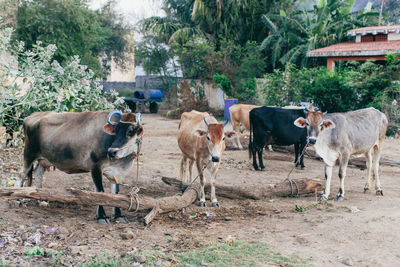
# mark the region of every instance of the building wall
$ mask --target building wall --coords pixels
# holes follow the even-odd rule
[[[388,41],[400,40],[400,34],[398,33],[389,33],[388,36]]]

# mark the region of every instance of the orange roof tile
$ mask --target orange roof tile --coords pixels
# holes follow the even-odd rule
[[[376,35],[377,34],[400,33],[400,25],[393,25],[391,26],[378,26],[366,27],[354,29],[347,31],[347,35],[350,36],[354,36],[359,34],[363,35],[370,34]]]
[[[353,41],[354,42],[348,42],[340,43],[326,47],[321,48],[307,52],[307,57],[325,57],[348,56],[381,56],[385,55],[389,52],[400,53],[400,39],[395,41],[367,42],[361,42],[357,43]]]

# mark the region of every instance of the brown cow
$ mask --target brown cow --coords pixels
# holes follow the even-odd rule
[[[218,123],[217,120],[206,112],[200,112],[192,110],[194,111],[183,113],[180,121],[177,140],[183,155],[180,168],[180,177],[183,182],[192,182],[192,168],[195,161],[196,163],[201,186],[200,199],[200,206],[206,206],[204,189],[205,181],[203,171],[206,167],[210,171],[211,175],[210,183],[211,185],[211,198],[212,206],[218,207],[219,205],[215,193],[215,188],[214,184],[220,164],[221,157],[225,149],[225,137],[231,138],[236,133],[232,132],[228,132],[224,133],[224,127],[227,122],[223,124]],[[187,181],[186,174],[186,163],[189,158],[189,167],[190,179]]]
[[[236,134],[236,145],[239,149],[243,149],[243,148],[240,142],[240,136],[244,131],[245,130],[250,131],[249,117],[249,113],[253,108],[257,108],[261,106],[253,105],[241,104],[237,104],[232,106],[229,109],[231,119],[233,130]]]

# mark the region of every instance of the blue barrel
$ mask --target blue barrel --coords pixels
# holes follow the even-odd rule
[[[138,91],[135,91],[133,95],[134,95],[134,98],[139,99],[144,99],[144,91],[136,90]]]
[[[149,98],[152,99],[161,99],[162,97],[162,92],[159,90],[152,89],[148,90],[149,92]]]
[[[234,105],[239,103],[237,99],[225,99],[224,117],[225,120],[229,120],[231,119],[230,116],[229,108]]]

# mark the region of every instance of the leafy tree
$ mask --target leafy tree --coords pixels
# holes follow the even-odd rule
[[[267,15],[263,15],[263,20],[266,26],[272,33],[267,36],[261,43],[260,48],[270,55],[271,55],[273,67],[281,67],[288,63],[294,63],[300,66],[309,66],[311,63],[306,56],[306,52],[312,50],[344,41],[346,38],[346,32],[351,29],[362,26],[368,26],[374,22],[371,18],[377,20],[377,13],[370,12],[369,7],[361,12],[350,12],[355,0],[320,0],[314,3],[313,10],[302,10],[295,5],[286,10],[281,10],[279,14]]]
[[[113,55],[117,62],[125,62],[124,52],[129,51],[129,46],[126,37],[130,30],[123,23],[120,17],[116,15],[112,9],[112,0],[103,9],[97,12],[88,9],[86,0],[73,0],[69,1],[59,0],[20,0],[17,17],[18,24],[15,39],[23,41],[26,49],[30,49],[39,41],[46,45],[54,44],[58,47],[53,58],[63,65],[71,57],[78,54],[82,60],[82,63],[88,66],[99,76],[101,72],[99,57],[104,54],[109,58]]]
[[[0,62],[0,106],[0,125],[5,126],[10,129],[15,130],[21,125],[24,118],[34,112],[39,111],[47,111],[68,112],[94,110],[113,109],[115,105],[122,104],[122,99],[118,98],[116,92],[112,92],[108,97],[104,93],[101,86],[95,81],[94,73],[84,65],[82,65],[78,56],[73,57],[62,66],[57,61],[53,59],[57,49],[55,45],[49,45],[45,46],[39,42],[33,45],[31,50],[25,50],[23,42],[13,46],[10,42],[12,30],[10,28],[0,29],[0,56],[10,52],[15,55],[17,55],[19,60],[18,69],[16,69],[15,58],[11,56],[10,61]],[[18,79],[23,83],[23,86],[18,85],[21,83],[13,83]],[[109,102],[107,97],[113,99],[114,103]]]

